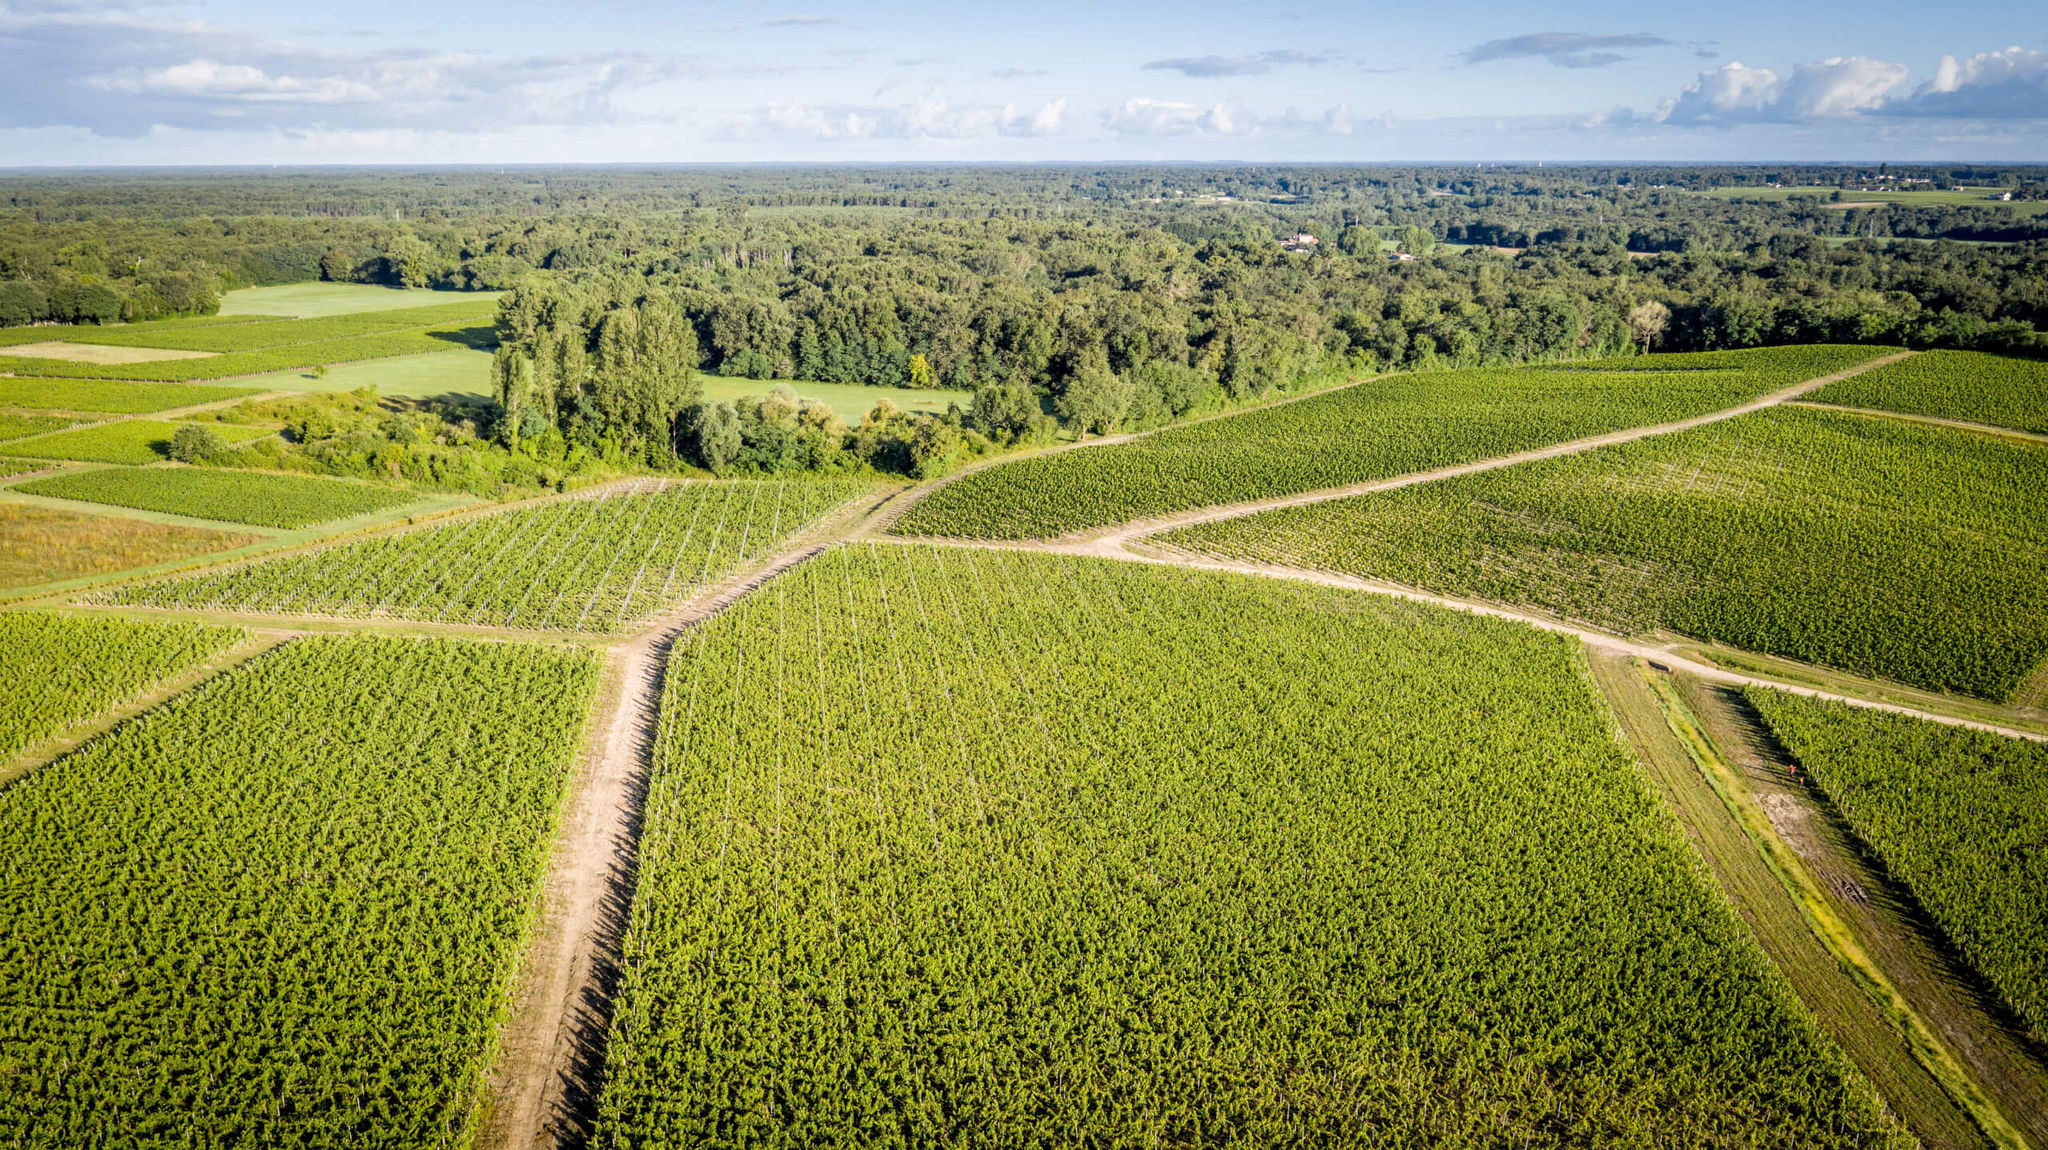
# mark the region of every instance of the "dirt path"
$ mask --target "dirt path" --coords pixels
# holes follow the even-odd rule
[[[1202,508],[1131,521],[1114,527],[1092,529],[1059,537],[1054,543],[1095,545],[1100,549],[1088,553],[1104,554],[1123,549],[1130,542],[1189,525],[1239,518],[1270,510],[1305,505],[1385,491],[1577,453],[1654,436],[1670,434],[1731,419],[1792,401],[1823,387],[1913,355],[1903,351],[1873,359],[1840,372],[1798,383],[1736,406],[1682,420],[1621,430],[1474,462],[1344,486]]]
[[[2013,428],[1948,418],[1814,401],[1794,401],[1792,405],[1816,410],[1840,412],[1875,418],[1888,419],[1950,428],[2037,444],[2048,444],[2048,435]]]

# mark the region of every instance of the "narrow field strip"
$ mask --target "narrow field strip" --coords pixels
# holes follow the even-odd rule
[[[870,488],[856,483],[813,481],[718,482],[666,486],[656,481],[643,490],[613,491],[468,519],[239,566],[224,571],[114,590],[98,601],[127,605],[342,617],[390,618],[515,629],[624,633],[744,564],[764,555]],[[646,576],[655,566],[667,573],[660,582]]]
[[[0,407],[41,410],[135,414],[158,412],[256,395],[257,389],[196,384],[148,383],[79,379],[0,378]]]
[[[414,493],[345,480],[196,468],[110,468],[70,473],[20,484],[13,489],[34,495],[91,502],[204,519],[285,529],[296,529],[400,506],[421,498]]]
[[[9,944],[0,956],[0,1125],[23,1147],[216,1143],[409,1148],[465,1144],[596,672],[589,652],[506,644],[336,637],[299,640],[205,682],[0,792],[0,914]]]
[[[0,455],[34,458],[135,465],[160,462],[169,458],[170,440],[182,426],[200,426],[161,420],[132,419],[103,423],[16,440],[0,445]],[[245,443],[277,434],[275,429],[206,424],[207,429],[227,444]]]
[[[849,543],[799,566],[679,642],[668,678],[597,1146],[883,1145],[1062,1141],[1082,1130],[1106,1142],[1358,1145],[1465,1142],[1818,1146],[1906,1144],[1704,882],[1608,728],[1574,644],[1530,629],[1310,586],[1018,552]]]

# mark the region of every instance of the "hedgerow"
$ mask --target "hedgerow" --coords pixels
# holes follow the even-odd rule
[[[1391,377],[1279,406],[1155,433],[1135,442],[1023,459],[977,472],[936,490],[912,507],[893,529],[899,535],[1042,538],[1176,511],[1351,484],[1501,455],[1609,431],[1705,414],[1882,354],[1884,349],[1822,346],[1650,358],[1660,370],[1644,369],[1636,359],[1606,361],[1599,367],[1489,369]]]
[[[1833,1146],[1906,1144],[1715,893],[1615,737],[1574,643],[1532,629],[1322,588],[1026,553],[858,544],[838,547],[782,576],[680,642],[669,670],[596,1143],[602,1147],[812,1146]]]
[[[117,706],[154,684],[229,647],[244,635],[237,629],[177,623],[144,623],[115,618],[66,616],[45,612],[0,612],[0,681],[7,685],[0,693],[0,762],[78,722]]]
[[[1869,844],[2028,1027],[2036,1042],[2048,1037],[2048,832],[2048,745],[1772,691],[1751,688],[1744,694],[1863,841]]]
[[[303,639],[192,689],[0,793],[0,912],[7,924],[0,969],[0,1128],[27,1147],[236,1145],[395,1148],[467,1144],[493,1038],[538,896],[549,840],[597,673],[589,652],[511,644],[335,637]]]
[[[2048,451],[1971,433],[1816,409],[1777,408],[1688,431],[1414,487],[1190,527],[1164,535],[1165,542],[1197,552],[1332,570],[1540,609],[1627,633],[1667,630],[1935,689],[2006,699],[2048,652],[2048,532],[2038,493],[2048,489]]]
[[[55,476],[18,485],[17,490],[42,496],[78,500],[230,522],[282,528],[298,528],[393,507],[419,499],[416,494],[351,481],[196,468],[110,468]]]
[[[227,571],[120,589],[112,594],[114,602],[154,606],[226,608],[242,611],[363,617],[374,616],[519,628],[611,633],[622,631],[771,549],[868,488],[851,482],[768,482],[691,483],[652,493],[614,492],[494,514],[250,564]]]
[[[1973,352],[1930,351],[1830,385],[1811,396],[1815,401],[1967,421],[2048,434],[2048,363]]]

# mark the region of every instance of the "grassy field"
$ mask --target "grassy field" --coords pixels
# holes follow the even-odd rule
[[[1815,401],[1986,424],[2048,435],[2048,363],[1973,352],[1939,350],[1926,352],[1834,384],[1809,397]]]
[[[239,382],[263,390],[311,393],[352,391],[367,386],[375,387],[379,395],[418,398],[458,395],[489,397],[491,393],[490,370],[493,356],[489,351],[463,348],[447,351],[331,365],[324,378],[304,369],[253,376]]]
[[[145,521],[125,517],[85,514],[0,500],[0,589],[23,588],[122,571],[229,550],[260,541],[260,536]]]
[[[877,402],[886,399],[905,411],[943,414],[950,404],[959,404],[964,411],[973,399],[972,392],[945,390],[921,390],[805,381],[759,380],[699,374],[706,400],[735,399],[744,396],[767,395],[777,384],[789,384],[799,396],[825,403],[850,425],[858,425]]]
[[[465,321],[442,322],[431,325],[230,352],[193,359],[179,359],[117,365],[101,365],[0,355],[0,370],[13,375],[182,382],[259,375],[297,368],[488,346],[495,337],[488,315]],[[205,329],[210,332],[260,326],[252,324]]]
[[[245,1145],[407,1148],[467,1145],[493,1039],[538,894],[552,831],[597,677],[589,652],[511,644],[343,637],[301,639],[191,689],[0,792],[0,893],[9,943],[0,953],[0,1125],[33,1146]]]
[[[68,617],[44,612],[0,612],[0,679],[9,685],[0,695],[0,762],[80,721],[103,712],[173,674],[231,646],[246,635],[237,629],[174,623],[144,623],[121,619]]]
[[[208,385],[151,383],[79,379],[32,378],[0,378],[0,407],[40,410],[91,412],[114,414],[140,414],[181,408],[258,394],[253,388]]]
[[[2024,1022],[2036,1042],[2048,1040],[2048,905],[2042,897],[2048,878],[2048,745],[1754,688],[1745,695],[1854,830],[1880,857]]]
[[[106,423],[42,435],[0,445],[0,454],[34,458],[139,465],[167,460],[170,439],[183,424],[166,421],[136,419]],[[276,434],[274,429],[206,424],[215,435],[232,445]]]
[[[375,285],[307,283],[234,290],[224,294],[219,314],[224,317],[257,316],[278,316],[310,318],[441,305],[457,300],[495,302],[502,292],[464,293],[393,289]]]
[[[1984,187],[1942,190],[1841,191],[1842,204],[1880,203],[1924,207],[1984,207],[2011,211],[2020,216],[2034,216],[2048,213],[2048,201],[1999,201],[1991,198],[1993,191]],[[1687,193],[1715,199],[1784,202],[1795,198],[1820,200],[1824,205],[1831,203],[1836,189],[1831,187],[1726,187],[1691,191]]]
[[[295,529],[366,514],[420,500],[414,493],[346,480],[195,468],[116,468],[68,473],[18,484],[13,490],[45,497],[85,501],[197,518],[285,529]]]
[[[1609,431],[1705,414],[1881,354],[1882,349],[1862,347],[1801,347],[1696,356],[1664,355],[1554,368],[1489,369],[1396,376],[1265,409],[1156,433],[1130,443],[1021,459],[972,474],[935,491],[911,508],[893,529],[897,534],[1037,539],[1176,511],[1351,484],[1501,455]]]
[[[780,543],[868,488],[851,482],[766,482],[694,483],[649,493],[611,492],[492,514],[206,574],[121,589],[113,601],[135,605],[356,617],[384,617],[490,626],[608,633],[636,624]]]
[[[1471,476],[1187,528],[1165,536],[1169,544],[1204,553],[1332,570],[1534,608],[1629,633],[1659,629],[1932,688],[2004,700],[2048,653],[2048,531],[2038,494],[2048,487],[2048,450],[1971,433],[1817,409],[1778,408],[1683,432]]]
[[[885,545],[840,547],[798,567],[679,643],[667,680],[622,989],[600,1114],[598,1146],[788,1145],[1831,1146],[1905,1144],[1861,1080],[1819,1033],[1716,894],[1616,738],[1575,643],[1533,629],[1323,588],[1055,556]]]

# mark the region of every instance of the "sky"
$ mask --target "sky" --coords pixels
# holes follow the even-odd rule
[[[1679,6],[1559,2],[1217,4],[1048,0],[1024,6],[903,0],[667,3],[396,2],[0,0],[0,165],[1109,161],[1387,162],[1414,161],[2048,160],[2048,4],[1916,5],[1885,0],[1727,0]]]

